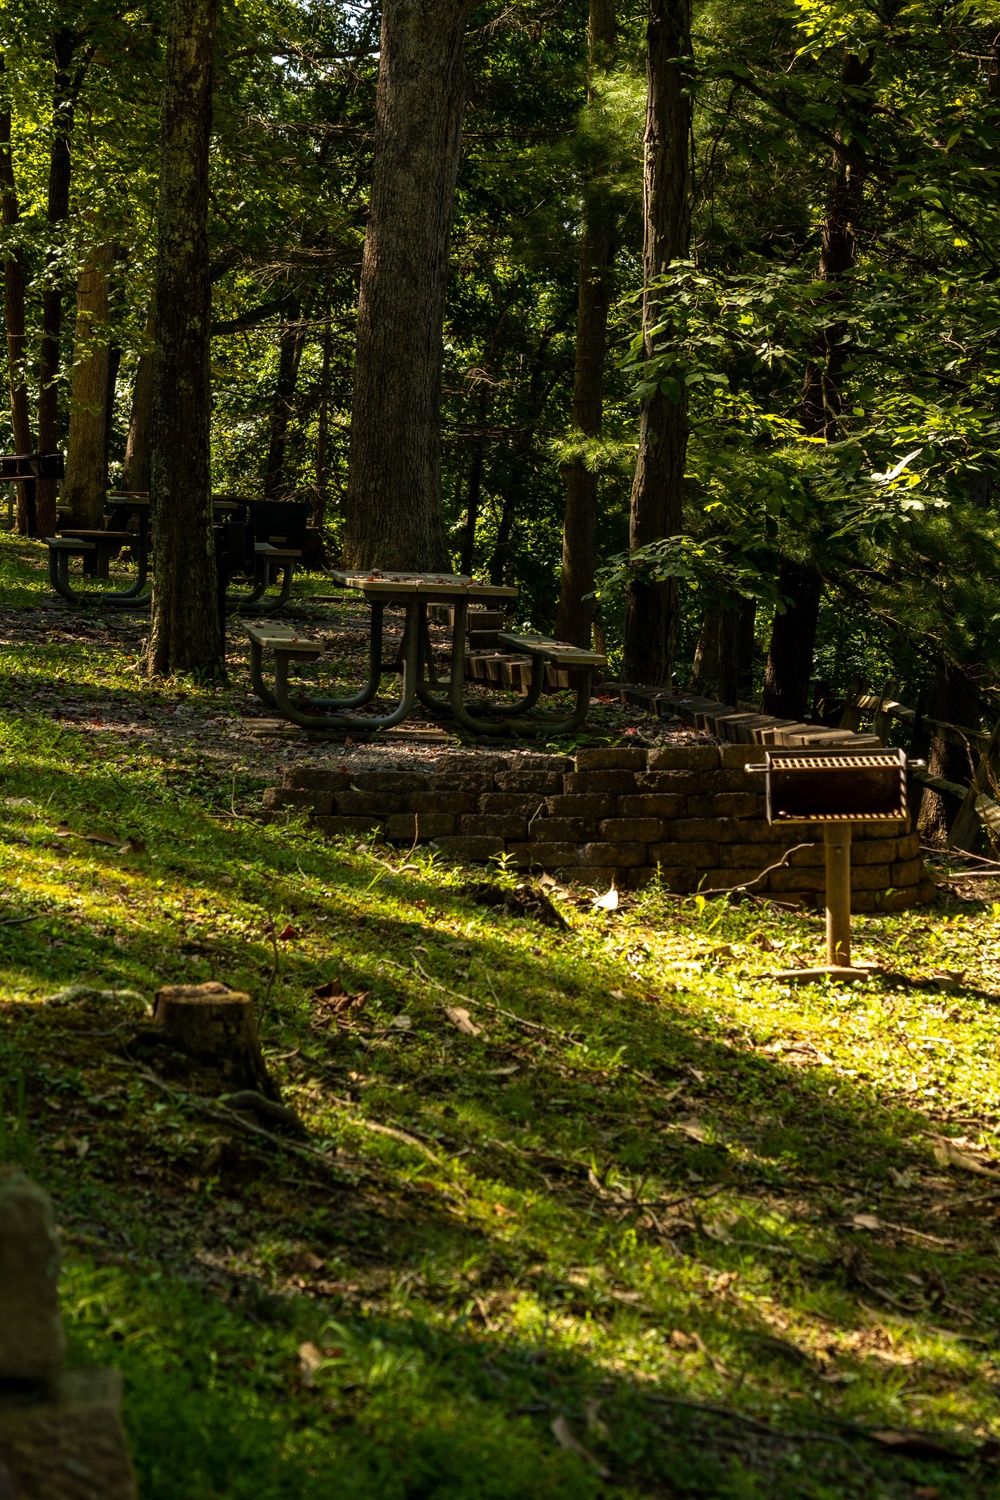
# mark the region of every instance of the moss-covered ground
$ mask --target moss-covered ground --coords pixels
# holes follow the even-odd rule
[[[278,1500],[644,1496],[967,1497],[998,1494],[1000,1251],[1000,907],[985,899],[855,922],[857,953],[885,971],[860,987],[785,986],[769,974],[821,949],[821,919],[764,903],[676,899],[654,888],[602,911],[588,894],[549,888],[566,930],[475,903],[469,873],[426,852],[321,840],[297,821],[256,822],[265,775],[212,756],[248,691],[237,661],[230,690],[144,682],[132,653],[93,637],[46,599],[36,547],[0,539],[0,1079],[0,1157],[24,1164],[52,1194],[66,1249],[62,1294],[74,1361],[118,1364],[125,1372],[125,1414],[144,1500]],[[133,1042],[157,986],[217,978],[256,997],[267,1063],[310,1135],[258,1134],[199,1075],[160,1065]],[[189,737],[128,732],[177,707],[188,717]]]

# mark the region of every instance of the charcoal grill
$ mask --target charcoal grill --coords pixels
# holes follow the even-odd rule
[[[826,875],[827,968],[794,972],[780,977],[806,978],[824,974],[858,978],[868,971],[851,968],[850,931],[851,877],[851,837],[853,824],[897,825],[907,819],[907,771],[910,764],[903,750],[888,749],[875,751],[835,750],[768,752],[763,765],[746,765],[746,771],[765,775],[767,816],[771,825],[818,824],[824,827]]]

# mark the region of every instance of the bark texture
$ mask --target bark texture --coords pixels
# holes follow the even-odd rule
[[[331,376],[331,309],[327,306],[323,328],[319,402],[317,429],[316,470],[311,525],[321,533],[326,521],[329,493],[330,464],[329,457],[329,411]]]
[[[264,493],[266,499],[280,499],[282,494],[284,464],[289,424],[294,406],[299,367],[304,340],[299,307],[296,303],[289,311],[288,320],[282,327],[279,348],[279,364],[272,406],[268,451],[265,470]]]
[[[612,295],[612,272],[617,240],[615,214],[598,182],[588,183],[580,248],[572,423],[575,430],[587,437],[598,437],[601,431],[608,314]],[[559,603],[555,631],[557,639],[590,649],[594,604],[590,597],[595,585],[598,476],[578,457],[564,467],[566,490]],[[588,64],[590,76],[609,61],[616,34],[615,0],[591,0],[588,33]],[[588,106],[593,103],[592,85],[588,90]]]
[[[135,373],[123,471],[123,489],[128,492],[148,492],[150,487],[151,447],[153,398],[154,349],[150,347],[140,354]],[[155,338],[155,313],[151,306],[147,319],[145,335],[151,347]]]
[[[819,337],[806,370],[800,404],[800,418],[806,434],[830,442],[837,437],[842,413],[841,388],[844,367],[850,351],[849,329],[843,318],[849,294],[842,281],[855,264],[857,230],[863,209],[867,165],[857,157],[857,137],[852,136],[850,160],[839,151],[835,153],[823,227],[818,278],[829,285],[826,301],[831,317]],[[806,710],[822,584],[818,564],[783,560],[778,587],[787,601],[786,613],[775,616],[761,704],[762,713],[801,718]],[[871,64],[848,52],[844,59],[840,81],[845,91],[862,87],[870,76]]]
[[[151,676],[185,670],[207,677],[224,676],[223,646],[217,604],[217,577],[212,519],[210,464],[210,328],[211,294],[207,220],[213,62],[218,0],[172,0],[168,22],[159,191],[151,478],[154,584],[147,669]]]
[[[253,1000],[246,993],[228,990],[223,984],[212,981],[198,985],[178,985],[161,988],[154,998],[153,1024],[181,1049],[197,1060],[218,1069],[232,1086],[258,1089],[273,1096],[275,1087],[267,1071],[260,1049]]]
[[[644,279],[643,326],[647,357],[654,353],[653,329],[662,318],[658,293],[650,283],[688,253],[690,229],[689,172],[691,101],[687,78],[677,60],[690,55],[691,0],[650,0],[647,34],[647,107],[644,156]],[[688,431],[686,391],[682,384],[675,400],[659,389],[643,401],[640,417],[639,451],[631,498],[630,546],[632,550],[681,531],[684,474]],[[656,686],[668,684],[672,673],[677,619],[677,583],[632,580],[626,597],[624,673],[628,680]],[[670,336],[660,334],[655,341],[658,347]]]
[[[960,727],[975,728],[979,725],[982,713],[981,701],[975,685],[966,672],[946,658],[940,657],[936,664],[935,675],[928,716]],[[923,841],[944,846],[960,807],[959,801],[925,786],[919,808],[918,827]],[[968,784],[974,775],[976,758],[969,750],[932,736],[927,758],[929,773],[962,785]]]
[[[440,494],[440,419],[445,291],[465,100],[464,35],[471,0],[385,0],[382,19],[371,198],[361,273],[343,558],[347,567],[432,570],[446,568],[448,557]]]
[[[73,129],[76,97],[83,78],[79,69],[75,78],[70,73],[79,38],[68,28],[63,27],[54,35],[53,130],[48,176],[47,217],[52,232],[68,217],[71,176],[70,142]],[[62,330],[64,290],[54,266],[56,256],[50,251],[47,277],[42,302],[42,331],[39,373],[38,420],[38,446],[40,452],[51,452],[59,447],[59,399],[60,345]],[[36,484],[37,534],[43,537],[54,533],[56,526],[57,480],[39,477]]]
[[[29,408],[29,397],[25,371],[25,275],[23,255],[19,248],[10,248],[3,259],[4,307],[11,417],[15,452],[28,453],[34,450]],[[11,112],[7,106],[0,110],[0,209],[5,238],[15,229],[20,217],[11,145]],[[22,536],[28,532],[28,516],[24,481],[18,484],[17,530]],[[0,77],[3,72],[3,60],[0,54]]]
[[[110,356],[106,333],[109,303],[109,274],[113,259],[113,247],[109,244],[93,248],[79,273],[68,450],[62,502],[69,507],[73,526],[99,529],[103,523],[106,476],[108,400]]]
[[[775,613],[761,703],[761,713],[801,721],[806,712],[822,586],[821,575],[816,567],[786,558],[782,560],[778,583],[779,591],[787,603],[784,613]]]

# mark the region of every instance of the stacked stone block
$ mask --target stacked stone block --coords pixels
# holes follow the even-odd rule
[[[330,835],[371,833],[397,843],[429,842],[456,859],[478,863],[506,853],[519,868],[544,870],[587,883],[639,887],[657,876],[668,889],[682,893],[719,891],[752,883],[753,892],[815,904],[826,887],[822,830],[802,825],[769,826],[766,819],[762,777],[744,768],[765,758],[762,746],[687,744],[655,748],[631,747],[585,750],[573,757],[525,752],[448,754],[426,770],[332,771],[302,765],[287,771],[282,787],[265,792],[265,806],[271,814],[287,808],[306,813],[315,827]],[[855,911],[898,910],[932,900],[937,888],[926,878],[917,834],[902,826],[855,825],[852,856],[853,907]],[[782,864],[782,855],[795,845],[802,845]]]

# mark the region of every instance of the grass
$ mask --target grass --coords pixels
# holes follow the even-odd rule
[[[0,1156],[22,1162],[53,1195],[66,1249],[62,1292],[73,1361],[117,1364],[125,1371],[125,1414],[144,1500],[353,1496],[387,1500],[629,1496],[960,1497],[996,1495],[998,1239],[1000,907],[983,902],[855,921],[856,950],[895,976],[858,987],[781,987],[768,973],[822,947],[819,919],[752,900],[736,905],[648,890],[611,913],[557,891],[568,933],[476,905],[464,891],[470,875],[426,852],[320,840],[298,821],[256,823],[263,772],[233,773],[212,757],[247,689],[239,666],[222,694],[183,684],[147,685],[125,647],[80,636],[70,613],[36,614],[45,597],[30,545],[0,539],[4,607],[0,667]],[[260,1139],[204,1113],[205,1077],[152,1074],[130,1042],[158,985],[214,977],[258,999],[268,1063],[311,1133],[305,1154],[288,1138]],[[125,730],[173,707],[187,714],[189,737],[137,739]],[[334,978],[364,1002],[339,1012],[313,992]],[[124,725],[88,725],[86,704],[115,705]],[[73,699],[81,723],[53,722],[54,705]],[[478,1033],[455,1026],[459,1006]]]

